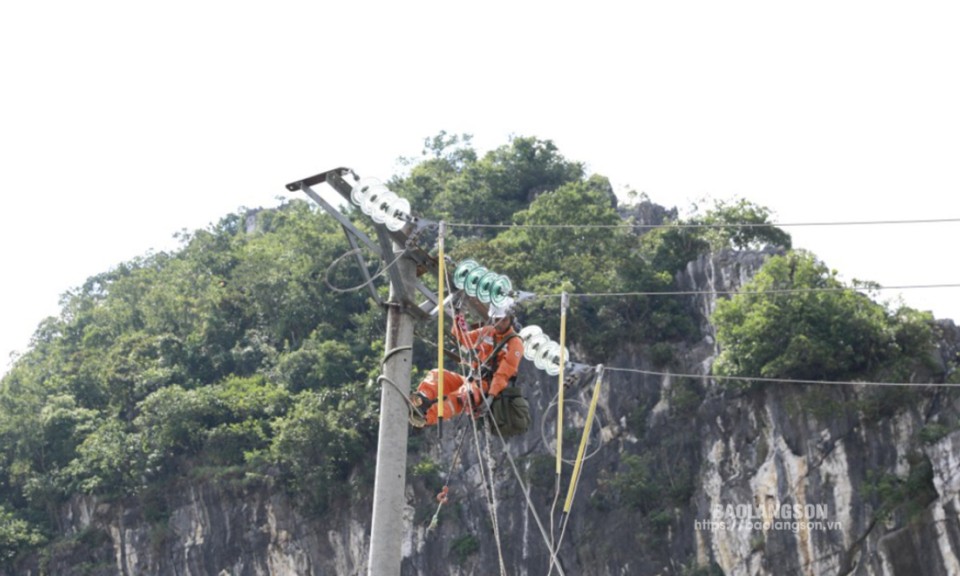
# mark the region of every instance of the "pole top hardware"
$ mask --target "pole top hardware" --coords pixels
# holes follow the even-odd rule
[[[312,186],[326,182],[330,174],[334,174],[345,175],[352,172],[351,169],[344,167],[339,167],[334,169],[317,174],[301,180],[286,184],[286,188],[290,191],[296,191],[301,190],[306,187]]]

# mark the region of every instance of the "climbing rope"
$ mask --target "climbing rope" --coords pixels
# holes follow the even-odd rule
[[[438,504],[435,513],[428,526],[428,533],[437,527],[439,520],[439,515],[443,506],[449,501],[449,485],[445,484],[436,497]],[[459,457],[463,442],[466,436],[465,432],[466,428],[463,426],[459,426],[458,437],[451,464],[447,472],[446,479],[450,478],[459,461]]]
[[[403,257],[407,252],[407,250],[400,251],[389,264],[380,266],[377,271],[367,280],[359,285],[347,288],[341,288],[333,285],[330,280],[331,270],[341,262],[345,258],[361,253],[362,249],[358,247],[347,251],[343,254],[335,259],[327,268],[324,277],[324,281],[327,287],[333,292],[342,293],[358,291],[364,289],[385,273]]]
[[[520,487],[523,494],[528,512],[533,516],[550,557],[551,573],[555,569],[561,576],[565,576],[552,540],[538,514],[530,496],[530,489],[524,482],[516,463],[511,454],[495,419],[489,418],[493,426],[488,428],[485,438],[486,452],[481,449],[477,424],[476,412],[472,410],[464,410],[470,413],[471,427],[480,468],[481,480],[491,517],[491,521],[497,550],[501,576],[506,576],[505,560],[503,554],[497,510],[498,506],[494,481],[494,460],[490,446],[490,438],[494,432],[498,437],[515,479]],[[465,381],[469,381],[471,371],[482,369],[490,359],[484,362],[479,361],[476,345],[459,325],[454,329],[468,342],[459,348],[466,351],[467,358],[461,352],[458,367]],[[428,532],[436,528],[442,508],[449,500],[450,490],[448,485],[444,485],[437,495],[437,508],[428,528]],[[458,461],[463,441],[462,421],[450,469],[451,473]],[[480,390],[484,405],[488,405],[488,397],[481,384]],[[442,358],[442,339],[438,344],[438,358]],[[438,371],[443,369],[442,363],[438,362]],[[484,469],[484,457],[488,470]],[[456,343],[460,345],[460,337]],[[439,314],[445,313],[440,309]],[[428,342],[431,346],[436,343]]]
[[[477,419],[471,418],[475,444],[477,452],[478,463],[480,470],[481,484],[484,488],[484,492],[491,518],[491,522],[498,555],[501,576],[506,576],[505,562],[503,557],[502,544],[500,538],[500,533],[496,508],[497,506],[493,481],[493,470],[490,462],[491,458],[489,448],[489,441],[486,441],[489,472],[489,480],[483,464],[484,455],[480,446],[479,438],[480,436],[477,431]]]
[[[490,448],[489,435],[485,436],[486,451],[482,450],[480,444],[480,435],[477,430],[477,414],[471,405],[465,412],[469,411],[470,420],[476,449],[481,481],[491,520],[497,551],[501,576],[507,576],[506,568],[504,559],[497,511],[498,505],[494,483],[494,473],[493,458]],[[465,382],[469,383],[474,369],[481,370],[490,358],[480,362],[475,341],[470,338],[469,332],[465,333],[462,327],[458,323],[455,327],[458,345],[462,340],[466,340],[468,357],[467,362],[460,361],[458,367]],[[437,496],[438,502],[437,510],[431,523],[431,528],[435,527],[440,511],[449,498],[449,487],[445,485]],[[443,339],[438,337],[438,359],[438,372],[442,374],[443,369],[442,358],[442,351]],[[480,384],[480,392],[486,406],[486,392]],[[462,437],[455,452],[454,464],[459,453],[459,447],[462,442]],[[442,316],[445,312],[441,309],[438,314]],[[443,299],[439,300],[442,307]],[[486,469],[484,464],[486,458]]]
[[[510,465],[515,478],[524,496],[528,512],[532,515],[538,528],[549,553],[551,562],[551,573],[555,567],[561,576],[565,576],[557,556],[557,552],[552,542],[552,538],[548,533],[541,520],[531,499],[529,487],[525,484],[515,461],[511,455],[505,439],[500,431],[495,419],[491,419],[495,431],[500,440],[503,451]]]

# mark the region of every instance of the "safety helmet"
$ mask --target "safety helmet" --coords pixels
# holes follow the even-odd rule
[[[513,308],[514,300],[508,297],[501,303],[499,305],[495,304],[491,304],[488,311],[489,318],[492,320],[496,320],[507,317],[513,316]]]

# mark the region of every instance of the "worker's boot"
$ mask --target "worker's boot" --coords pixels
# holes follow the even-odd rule
[[[435,399],[431,400],[419,392],[415,392],[410,394],[409,398],[411,406],[409,417],[410,424],[417,428],[421,428],[425,426],[426,422],[425,414],[429,409],[437,400]]]

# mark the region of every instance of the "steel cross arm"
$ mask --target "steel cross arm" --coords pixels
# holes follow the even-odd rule
[[[345,199],[351,202],[352,185],[343,179],[342,175],[352,171],[345,169],[336,169],[325,174],[325,181]],[[379,235],[381,231],[398,244],[406,247],[411,239],[410,232],[415,226],[409,223],[401,229],[396,231],[389,230],[382,224],[374,223]],[[415,261],[418,268],[424,268],[433,272],[437,273],[437,262],[431,258],[427,252],[421,249],[411,249],[406,251],[405,255]]]
[[[359,230],[336,208],[322,198],[311,186],[322,183],[328,184],[346,201],[351,203],[351,194],[354,186],[343,177],[349,174],[355,174],[350,168],[340,167],[285,185],[289,191],[301,190],[337,220],[348,234],[351,245],[355,247],[354,237],[359,240],[375,254],[379,257],[386,267],[392,284],[396,287],[398,299],[410,307],[410,311],[422,318],[426,316],[426,311],[432,306],[436,306],[437,296],[428,288],[417,280],[411,285],[402,281],[393,260],[388,261],[392,254],[394,258],[408,258],[416,264],[418,276],[424,272],[438,273],[438,263],[427,251],[415,246],[411,246],[411,232],[429,224],[425,221],[419,221],[416,225],[412,223],[397,231],[388,230],[383,224],[374,223],[378,243],[374,242],[371,238]],[[426,297],[427,302],[417,306],[414,297],[417,290]],[[369,281],[369,276],[361,257],[357,254],[365,279]],[[371,284],[370,289],[378,303],[383,303]],[[394,245],[403,247],[403,251],[395,253]]]
[[[356,179],[356,175],[350,168],[340,167],[285,185],[287,189],[291,191],[302,190],[322,205],[342,223],[349,226],[348,221],[337,211],[319,197],[310,187],[316,184],[325,183],[329,185],[347,201],[351,202],[352,185],[343,178],[348,174],[353,174]],[[384,228],[384,232],[400,246],[407,246],[411,238],[410,232],[435,223],[417,220],[417,223],[409,223],[400,230],[394,231],[388,230],[380,224],[374,224],[378,228]],[[437,263],[425,250],[417,249],[407,251],[406,255],[415,261],[419,269],[423,269],[435,273],[438,267]],[[364,240],[368,247],[372,247],[373,242]],[[381,257],[387,257],[386,252]],[[357,235],[363,240],[364,236]]]
[[[287,184],[286,187],[289,191],[293,192],[304,189],[303,188],[326,182],[333,176],[352,172],[351,169],[344,167],[339,167],[298,181]]]
[[[346,226],[342,226],[348,241],[355,252],[355,256],[366,285],[374,300],[379,305],[383,306],[383,301],[373,284],[373,279],[367,270],[366,263],[360,253],[360,249],[354,236]]]
[[[420,306],[420,310],[432,316],[437,313],[437,295],[433,293],[434,292],[422,284],[424,282],[417,282],[417,290],[427,298]]]
[[[332,216],[351,234],[360,240],[368,248],[380,258],[384,257],[379,246],[375,243],[364,233],[356,228],[338,209],[327,202],[309,186],[305,186],[300,189]]]

